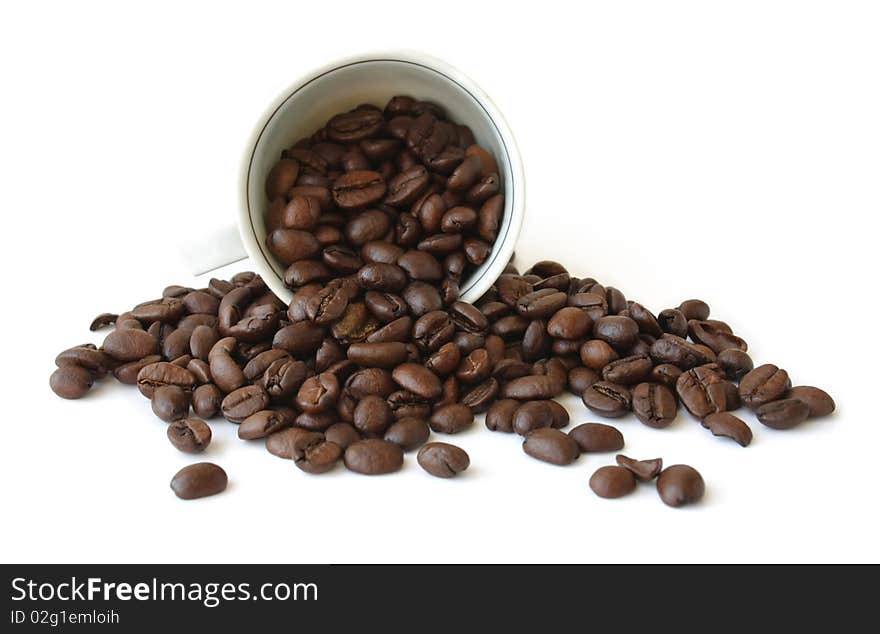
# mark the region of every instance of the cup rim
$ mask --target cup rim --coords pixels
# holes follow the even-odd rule
[[[511,216],[503,234],[497,237],[492,249],[491,262],[476,279],[468,278],[468,286],[459,299],[469,303],[475,302],[492,286],[503,271],[512,256],[521,229],[525,211],[525,182],[523,166],[518,147],[509,125],[491,98],[469,77],[445,61],[424,53],[408,50],[376,51],[336,59],[303,75],[293,82],[274,99],[258,119],[245,146],[239,178],[239,213],[238,232],[256,270],[275,294],[288,304],[293,294],[269,264],[267,256],[253,226],[249,198],[250,174],[256,155],[256,148],[268,124],[285,102],[304,86],[326,74],[347,66],[372,61],[387,61],[407,63],[423,67],[444,76],[467,92],[485,112],[489,121],[496,128],[504,148],[511,177],[511,183],[505,183],[505,197],[510,199]]]

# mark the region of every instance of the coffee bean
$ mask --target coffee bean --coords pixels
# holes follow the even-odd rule
[[[455,434],[471,427],[474,421],[474,415],[472,411],[468,406],[458,403],[452,403],[438,408],[434,411],[429,420],[430,428],[434,431],[440,433]]]
[[[381,436],[393,420],[393,414],[391,408],[385,399],[380,396],[374,395],[369,395],[359,401],[354,411],[353,424],[356,429],[363,434],[373,436]]]
[[[498,396],[500,388],[498,381],[494,378],[489,378],[464,392],[460,398],[461,403],[467,406],[475,414],[485,412]]]
[[[626,387],[611,382],[601,381],[595,383],[585,390],[582,396],[583,403],[592,411],[602,416],[614,418],[624,416],[631,408],[631,394]]]
[[[684,316],[687,321],[694,319],[699,320],[705,320],[709,318],[710,308],[704,301],[697,299],[684,300],[679,306],[678,309]]]
[[[574,461],[580,454],[578,443],[568,435],[554,428],[538,428],[527,433],[523,442],[523,449],[525,453],[537,459],[557,465],[567,465]]]
[[[294,421],[294,417],[283,411],[267,409],[258,411],[244,419],[238,427],[238,437],[243,440],[250,440],[262,438],[280,431],[292,425]]]
[[[739,337],[722,329],[707,321],[692,320],[688,322],[690,335],[695,341],[708,347],[715,353],[719,353],[724,350],[730,349],[747,350],[747,345],[745,341]]]
[[[420,466],[431,475],[442,478],[448,478],[453,477],[467,469],[470,463],[468,454],[458,446],[440,442],[433,442],[425,445],[418,451],[417,460]]]
[[[157,362],[143,367],[137,374],[137,385],[140,392],[148,398],[152,398],[153,394],[156,389],[165,385],[177,386],[186,392],[191,392],[196,386],[196,380],[192,373],[185,369],[168,362]]]
[[[672,364],[683,370],[687,370],[711,362],[708,356],[693,344],[676,335],[664,334],[651,345],[650,355],[655,364]]]
[[[787,398],[763,404],[757,408],[756,415],[759,421],[766,426],[775,429],[789,429],[798,425],[806,420],[809,416],[810,409],[808,404],[804,401],[792,398]]]
[[[188,414],[191,397],[191,393],[184,392],[178,385],[162,385],[155,389],[151,398],[151,404],[152,410],[157,417],[164,421],[169,422],[184,418]]]
[[[428,425],[424,420],[418,418],[407,417],[398,420],[390,425],[384,433],[384,439],[399,445],[405,452],[416,448],[424,444],[428,439],[430,435],[430,429]]]
[[[327,472],[334,467],[343,454],[343,449],[334,442],[301,435],[295,439],[292,457],[295,465],[304,472],[312,474],[319,474]]]
[[[361,435],[357,431],[354,426],[346,422],[339,422],[332,425],[325,430],[324,435],[326,440],[334,443],[341,447],[343,451],[349,446],[355,442],[361,439]]]
[[[636,484],[636,479],[633,473],[628,469],[624,467],[615,465],[601,467],[593,473],[588,484],[594,493],[600,497],[609,499],[618,498],[628,494],[635,490]]]
[[[172,422],[167,428],[167,436],[172,445],[179,450],[186,453],[198,453],[203,451],[210,443],[212,435],[211,429],[204,421],[197,418],[187,418]]]
[[[311,444],[315,444],[324,440],[324,436],[321,432],[310,431],[296,427],[290,427],[271,434],[266,437],[266,447],[269,453],[281,458],[288,459],[293,459],[295,453],[305,446]]]
[[[343,458],[345,466],[352,471],[366,475],[377,475],[389,473],[399,470],[403,464],[403,451],[397,444],[381,439],[374,438],[356,441],[345,450]]]
[[[519,314],[531,320],[538,319],[547,319],[566,306],[567,298],[566,294],[553,289],[545,289],[526,293],[518,297],[515,304],[516,309]]]
[[[439,378],[428,369],[420,364],[412,363],[405,363],[398,366],[393,370],[392,375],[393,380],[403,388],[427,399],[436,399],[440,394],[442,389]]]
[[[579,351],[580,357],[582,362],[585,366],[594,370],[601,370],[610,363],[618,358],[618,354],[610,344],[604,341],[598,339],[595,339],[584,342]]]
[[[568,390],[573,394],[579,396],[590,386],[599,380],[599,376],[596,371],[585,367],[577,366],[568,371]]]
[[[755,368],[746,374],[740,381],[739,392],[742,403],[750,409],[756,409],[766,403],[782,398],[792,386],[787,372],[772,364],[765,364]]]
[[[143,330],[129,329],[117,329],[107,335],[104,340],[102,348],[107,355],[118,361],[134,361],[155,353],[158,348],[158,342],[156,338]]]
[[[213,384],[206,384],[198,387],[193,391],[192,402],[192,408],[194,413],[199,417],[205,419],[211,419],[219,413],[223,395],[217,386]]]
[[[549,406],[550,400],[536,400],[524,403],[516,410],[513,416],[512,425],[513,431],[520,435],[524,436],[535,429],[552,427],[555,419],[554,414],[554,410]]]
[[[749,445],[752,439],[752,434],[751,430],[747,424],[739,418],[728,412],[718,412],[709,415],[701,421],[703,426],[708,429],[716,436],[723,436],[731,438],[744,447]]]
[[[603,452],[616,451],[623,448],[624,444],[624,439],[622,434],[615,427],[599,423],[584,423],[567,432],[577,443],[581,451],[586,452]]]
[[[486,426],[489,430],[510,433],[514,431],[513,422],[515,413],[522,403],[513,399],[501,399],[492,404],[488,410],[485,419]]]
[[[615,458],[618,465],[631,471],[636,478],[641,481],[649,481],[658,476],[662,469],[662,458],[646,460],[635,460],[619,453]]]
[[[712,370],[709,366],[701,366],[684,372],[679,378],[676,384],[676,391],[680,400],[691,415],[701,420],[711,414],[725,411],[727,407],[725,388],[724,383],[717,372]]]
[[[678,379],[683,371],[675,365],[665,363],[654,366],[649,377],[650,381],[661,384],[674,391]]]
[[[753,362],[749,355],[745,352],[736,348],[729,348],[719,352],[717,356],[717,362],[729,379],[739,381],[749,372],[753,369]]]
[[[653,364],[647,355],[634,355],[612,361],[602,368],[602,378],[607,381],[624,385],[631,385],[641,382],[649,376],[653,368]]]
[[[678,464],[668,467],[661,472],[657,479],[656,487],[659,494],[664,503],[672,507],[677,507],[698,502],[703,497],[705,490],[705,485],[701,474],[690,466]]]
[[[565,389],[565,380],[560,381],[559,379],[553,376],[549,376],[529,375],[512,380],[504,385],[500,393],[503,398],[512,398],[520,400],[550,399],[560,394]]]
[[[340,393],[340,388],[337,377],[329,372],[325,372],[306,379],[300,387],[296,397],[296,404],[300,410],[311,413],[318,413],[329,410],[336,402]]]
[[[632,408],[637,418],[645,425],[656,428],[663,428],[671,424],[677,414],[677,401],[672,391],[663,384],[645,382],[638,385],[632,390]]]
[[[358,365],[366,367],[378,367],[391,369],[403,363],[408,357],[406,345],[401,342],[386,342],[384,343],[354,343],[350,345],[347,352],[348,358]]]
[[[830,415],[835,409],[835,404],[832,398],[825,391],[815,387],[809,386],[797,386],[790,389],[784,398],[798,400],[803,402],[808,406],[810,418],[820,417]]]
[[[170,485],[176,496],[186,500],[199,498],[217,494],[225,490],[228,480],[226,472],[220,467],[215,464],[207,462],[202,462],[186,466],[175,474]]]
[[[59,396],[66,399],[76,399],[80,398],[86,394],[93,384],[94,380],[93,374],[83,367],[71,365],[69,366],[61,366],[53,372],[50,378],[50,386],[54,393]]]
[[[237,389],[227,395],[221,403],[221,412],[224,417],[231,422],[240,423],[253,414],[266,408],[269,403],[268,395],[262,387],[255,385],[249,385]]]

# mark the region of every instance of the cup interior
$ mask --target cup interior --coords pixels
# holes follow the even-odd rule
[[[270,253],[265,243],[266,234],[265,217],[269,204],[264,192],[264,183],[269,172],[281,156],[281,152],[302,137],[309,136],[335,114],[349,110],[362,103],[371,103],[381,107],[394,95],[405,94],[421,100],[434,101],[443,106],[452,121],[470,126],[477,142],[493,154],[498,164],[505,198],[505,208],[499,233],[489,258],[461,283],[461,296],[464,301],[474,301],[488,289],[506,264],[511,254],[521,218],[514,222],[514,211],[517,206],[511,143],[502,132],[481,98],[451,75],[427,64],[412,60],[375,58],[352,61],[319,72],[291,88],[289,94],[283,96],[255,132],[255,141],[246,158],[245,190],[240,230],[246,245],[268,285],[282,300],[289,301],[293,294],[282,283],[285,266]]]

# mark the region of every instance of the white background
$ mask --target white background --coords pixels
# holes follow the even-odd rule
[[[353,3],[150,3],[137,10],[115,3],[6,4],[0,22],[0,54],[3,60],[0,138],[4,231],[2,335],[2,559],[8,562],[317,562],[880,561],[878,541],[877,292],[876,214],[880,211],[880,22],[871,2],[707,2],[527,3]],[[167,482],[190,459],[169,446],[162,424],[136,390],[106,381],[80,402],[61,401],[47,387],[57,351],[101,336],[86,329],[95,313],[124,310],[172,283],[199,285],[178,260],[178,236],[231,221],[235,214],[238,161],[251,127],[266,104],[299,75],[336,57],[378,48],[413,48],[441,57],[471,75],[494,98],[515,132],[526,164],[529,208],[516,253],[523,268],[535,259],[556,258],[580,276],[594,276],[658,311],[691,296],[702,297],[748,341],[756,361],[787,367],[796,383],[824,386],[838,400],[838,414],[783,433],[754,425],[755,441],[746,449],[712,435],[684,413],[666,431],[651,430],[630,417],[619,422],[631,456],[692,464],[706,477],[708,495],[698,508],[672,510],[646,484],[625,500],[600,500],[586,488],[589,475],[614,456],[588,454],[566,469],[537,462],[522,453],[518,437],[489,433],[481,424],[453,439],[471,454],[472,469],[455,482],[430,478],[409,454],[402,473],[370,479],[343,470],[315,478],[235,436],[236,427],[217,418],[214,442],[204,457],[223,465],[231,478],[226,494],[188,504],[173,497]],[[594,419],[574,398],[566,402],[575,424]]]

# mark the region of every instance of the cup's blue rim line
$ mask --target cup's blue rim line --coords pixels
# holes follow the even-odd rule
[[[507,160],[507,165],[512,167],[513,163],[505,137],[491,114],[477,96],[455,79],[431,66],[414,61],[404,59],[377,57],[378,58],[361,59],[339,65],[318,74],[301,84],[284,98],[266,119],[253,144],[247,170],[245,200],[252,235],[256,238],[257,234],[253,221],[253,215],[250,203],[251,197],[251,173],[256,156],[256,150],[265,131],[274,117],[290,99],[307,86],[324,76],[342,69],[366,63],[381,62],[392,62],[409,64],[434,72],[456,85],[469,95],[486,115],[502,144]],[[501,251],[496,246],[504,243],[512,223],[516,200],[516,193],[512,187],[506,187],[504,193],[505,197],[510,196],[510,201],[505,200],[505,206],[509,206],[511,214],[508,222],[504,224],[503,234],[499,234],[493,244],[490,259],[481,265],[483,271],[479,277],[471,278],[467,289],[461,289],[461,296],[480,281],[492,267]],[[278,277],[282,277],[275,268],[276,262],[274,256],[265,252],[263,241],[254,239],[265,262],[269,264]]]

